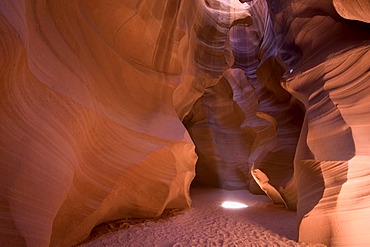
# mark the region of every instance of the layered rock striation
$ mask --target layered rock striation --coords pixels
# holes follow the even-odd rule
[[[0,154],[1,180],[0,241],[2,246],[71,246],[86,238],[93,227],[100,223],[125,217],[152,217],[160,215],[165,208],[186,208],[190,206],[189,187],[194,176],[196,157],[193,143],[177,115],[173,105],[172,94],[182,80],[182,67],[185,63],[181,58],[187,54],[188,41],[186,27],[194,21],[190,16],[188,21],[184,15],[189,12],[190,5],[180,1],[114,1],[4,1],[0,3],[1,62],[0,105]]]
[[[366,0],[348,1],[344,0],[322,1],[309,0],[281,1],[258,0],[248,1],[227,0],[107,1],[9,1],[0,3],[0,183],[0,244],[6,246],[69,246],[77,244],[88,236],[93,227],[103,222],[124,218],[146,218],[158,216],[166,209],[191,207],[189,188],[195,175],[194,183],[232,189],[246,188],[255,193],[266,193],[276,202],[285,203],[288,208],[297,209],[300,241],[322,243],[333,246],[366,245],[370,243],[365,226],[370,223],[369,148],[370,42],[368,4]]]
[[[298,1],[272,3],[275,19],[275,30],[283,34],[277,40],[280,44],[280,51],[288,69],[283,78],[283,85],[289,92],[303,103],[305,108],[305,116],[295,156],[295,180],[298,194],[297,209],[299,224],[299,241],[317,242],[332,246],[367,246],[370,242],[364,226],[369,224],[368,215],[369,187],[365,181],[369,181],[369,137],[368,132],[369,118],[368,93],[370,86],[369,61],[370,35],[367,24],[343,19],[336,11],[339,1],[330,2]],[[355,1],[353,7],[346,10],[355,15],[361,10]],[[285,192],[288,198],[291,192]]]
[[[299,106],[291,102],[291,95],[281,88],[280,80],[285,68],[278,54],[271,20],[266,1],[252,1],[244,4],[239,8],[246,6],[244,12],[247,16],[233,22],[217,36],[203,34],[202,39],[213,50],[212,54],[218,58],[202,59],[204,67],[211,67],[213,61],[222,61],[222,70],[213,70],[211,78],[201,80],[203,84],[197,87],[202,92],[189,113],[183,121],[196,145],[198,157],[196,183],[231,189],[248,188],[257,193],[261,192],[251,176],[250,171],[255,168],[259,168],[270,176],[270,182],[277,186],[284,186],[291,177],[293,172],[293,158],[300,127],[300,113],[294,121],[292,112],[301,112]],[[218,19],[212,25],[217,29],[224,24]],[[218,5],[218,10],[221,14],[227,12]],[[196,43],[200,42],[196,35]]]

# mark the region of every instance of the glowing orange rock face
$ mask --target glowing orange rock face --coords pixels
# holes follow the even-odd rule
[[[132,2],[116,1],[86,1],[63,3],[56,1],[18,2],[8,1],[1,4],[0,24],[1,36],[1,95],[0,99],[1,137],[1,236],[1,246],[42,246],[55,245],[70,246],[83,240],[94,226],[102,222],[125,217],[152,217],[161,214],[165,208],[186,208],[190,206],[189,187],[194,176],[196,157],[193,143],[174,110],[172,96],[174,90],[181,81],[181,67],[184,62],[180,58],[187,48],[186,25],[183,8],[190,8],[177,1],[163,1],[164,5],[155,4],[151,1]]]
[[[190,208],[189,187],[196,173],[196,182],[230,189],[247,188],[257,193],[261,192],[251,175],[251,171],[263,190],[292,209],[297,207],[300,226],[300,241],[324,243],[330,245],[370,244],[366,226],[370,223],[369,180],[370,161],[369,50],[368,16],[366,12],[366,1],[245,1],[230,0],[204,1],[193,0],[133,1],[8,1],[0,3],[0,123],[0,246],[71,246],[86,238],[93,227],[100,223],[125,217],[153,217],[159,215],[167,208]],[[363,21],[349,22],[341,17]]]
[[[333,0],[333,4],[337,12],[344,18],[352,20],[357,20],[365,22],[370,23],[370,2],[366,0],[356,0],[352,1],[346,0]]]
[[[318,242],[331,246],[349,246],[353,245],[366,246],[370,241],[363,226],[369,224],[369,195],[370,187],[364,183],[369,180],[369,168],[370,160],[369,145],[370,135],[366,130],[370,125],[368,97],[370,90],[369,64],[370,54],[370,33],[363,32],[364,24],[357,22],[349,22],[339,17],[332,5],[321,3],[314,6],[303,1],[282,7],[280,15],[292,14],[296,17],[284,23],[285,28],[289,29],[285,49],[289,49],[288,43],[296,44],[299,57],[295,63],[293,52],[290,61],[286,60],[292,72],[285,75],[284,87],[304,104],[306,111],[303,125],[295,156],[295,179],[298,190],[298,201],[297,208],[300,227],[299,232],[299,241]]]

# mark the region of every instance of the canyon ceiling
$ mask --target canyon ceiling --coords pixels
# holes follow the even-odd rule
[[[74,246],[87,237],[93,227],[103,222],[128,217],[156,217],[169,208],[187,208],[192,205],[189,191],[191,183],[230,189],[247,189],[254,193],[266,193],[276,202],[285,203],[288,209],[298,210],[299,241],[321,243],[334,246],[370,245],[367,226],[370,222],[370,3],[366,0],[258,0],[248,1],[226,0],[88,0],[69,1],[47,0],[6,0],[0,2],[0,235],[0,244],[6,246]]]

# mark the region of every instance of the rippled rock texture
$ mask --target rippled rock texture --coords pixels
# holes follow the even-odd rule
[[[283,80],[283,85],[289,92],[303,103],[305,108],[305,116],[295,156],[295,179],[298,190],[298,200],[297,209],[299,224],[299,240],[309,242],[319,242],[331,246],[368,246],[370,242],[365,225],[370,224],[370,182],[370,151],[369,147],[370,135],[369,129],[370,121],[369,101],[370,85],[370,41],[369,24],[357,21],[348,21],[340,17],[330,1],[319,2],[315,1],[273,2],[275,21],[275,31],[283,34],[276,41],[281,44],[279,51],[288,68]],[[354,11],[359,5],[361,1],[352,1],[354,5],[346,10],[362,20],[360,12]],[[344,7],[348,1],[334,1],[336,7],[342,2]],[[367,1],[362,1],[366,5]]]
[[[216,23],[211,24],[221,31],[213,35],[195,35],[196,48],[207,44],[207,49],[212,48],[208,56],[201,59],[201,63],[196,62],[195,67],[206,68],[215,68],[200,79],[193,80],[193,84],[185,90],[186,84],[181,85],[175,92],[175,102],[180,91],[190,92],[195,86],[199,95],[188,114],[183,114],[183,121],[196,145],[196,150],[199,157],[197,165],[197,175],[194,183],[198,183],[230,189],[248,188],[257,193],[262,192],[251,177],[250,172],[253,167],[261,169],[270,177],[270,182],[277,187],[285,185],[292,175],[293,171],[293,158],[300,128],[300,106],[291,102],[291,95],[281,88],[280,79],[284,72],[284,65],[278,55],[271,19],[266,1],[254,1],[240,6],[237,12],[246,13],[240,20],[231,22],[231,26],[226,29],[220,20],[225,20],[229,14],[223,9],[217,8],[219,18]],[[293,119],[294,113],[298,113],[297,119]],[[213,65],[214,61],[218,61],[217,66]],[[186,102],[192,97],[186,96]],[[248,10],[243,10],[246,5]]]
[[[189,187],[196,173],[194,183],[232,189],[246,188],[256,193],[271,192],[279,194],[289,208],[297,208],[299,223],[299,241],[318,242],[334,246],[356,244],[365,246],[370,243],[365,226],[370,223],[370,148],[369,63],[370,59],[369,4],[367,0],[298,0],[294,1],[178,0],[151,1],[147,0],[13,1],[0,2],[0,125],[0,242],[6,246],[71,246],[85,239],[93,227],[103,222],[126,217],[144,218],[158,216],[168,208],[186,208],[190,206]]]
[[[79,242],[86,237],[94,226],[102,222],[127,217],[152,217],[160,215],[165,208],[186,208],[190,206],[189,187],[194,176],[196,157],[193,143],[174,110],[172,97],[173,92],[182,80],[182,67],[187,64],[181,59],[187,55],[188,48],[187,27],[193,25],[194,17],[184,18],[192,6],[176,1],[103,1],[2,1],[0,20],[1,94],[0,98],[1,140],[1,216],[0,237],[2,246],[70,246]]]

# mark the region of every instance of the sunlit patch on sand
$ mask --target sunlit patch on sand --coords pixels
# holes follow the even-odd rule
[[[237,209],[246,208],[249,206],[247,205],[239,202],[229,201],[224,201],[221,206],[224,208],[231,209]]]

